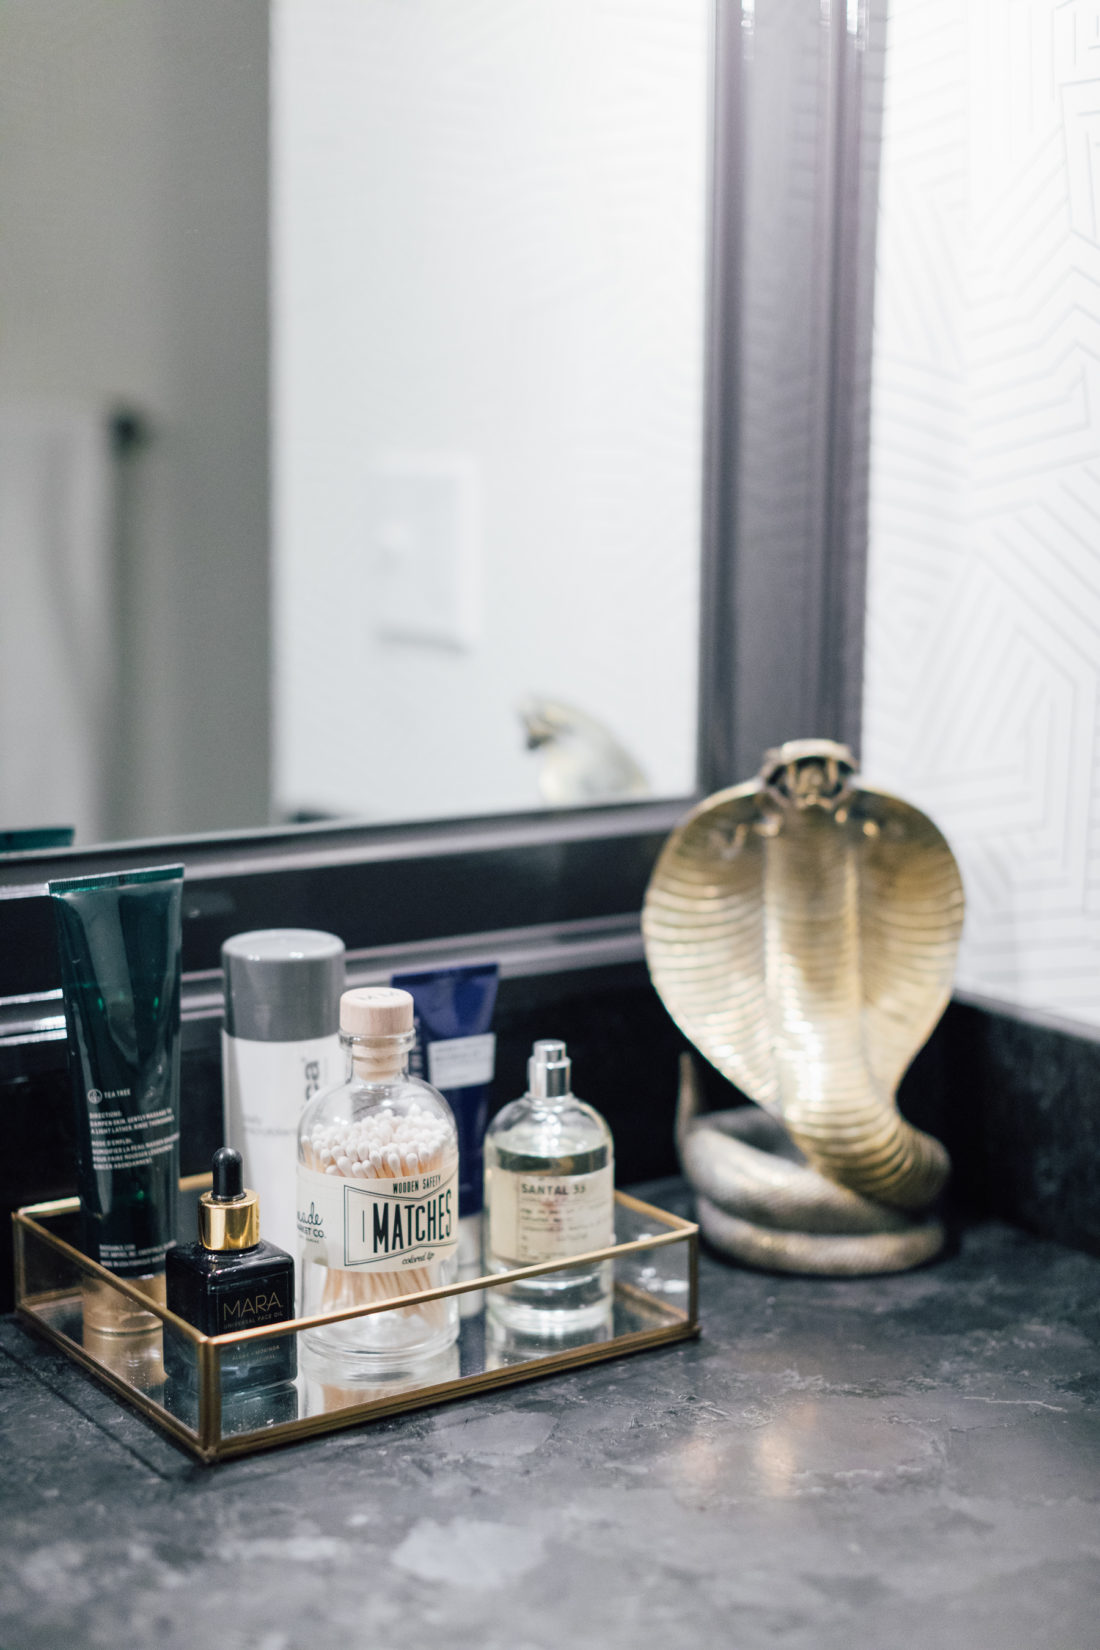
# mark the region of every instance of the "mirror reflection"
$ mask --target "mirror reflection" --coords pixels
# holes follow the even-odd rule
[[[710,5],[691,0],[119,0],[5,0],[0,15],[0,513],[6,597],[0,605],[0,830],[71,824],[80,843],[321,819],[409,820],[688,792],[694,784],[699,569]]]

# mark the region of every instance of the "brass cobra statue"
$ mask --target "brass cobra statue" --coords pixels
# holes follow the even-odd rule
[[[894,1101],[898,1082],[947,1005],[965,905],[958,867],[945,839],[925,814],[897,798],[858,783],[851,751],[830,741],[805,739],[768,753],[758,779],[706,798],[672,834],[654,867],[642,914],[646,956],[653,982],[673,1018],[698,1050],[757,1105],[699,1117],[695,1074],[689,1060],[683,1073],[677,1136],[685,1172],[697,1191],[700,1225],[714,1245],[740,1259],[779,1269],[835,1273],[897,1270],[931,1257],[943,1243],[942,1226],[928,1212],[947,1180],[950,1164],[942,1144],[903,1120]]]

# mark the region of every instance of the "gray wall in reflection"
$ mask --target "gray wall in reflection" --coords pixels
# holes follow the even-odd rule
[[[17,0],[0,14],[0,202],[5,228],[0,256],[0,392],[6,405],[65,403],[95,409],[126,405],[142,416],[149,438],[115,465],[118,530],[115,537],[116,670],[100,833],[121,836],[257,825],[268,810],[267,487],[267,0]]]

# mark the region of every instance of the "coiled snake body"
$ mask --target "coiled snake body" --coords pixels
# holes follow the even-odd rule
[[[677,1023],[702,1054],[759,1106],[699,1118],[691,1066],[682,1080],[678,1135],[685,1172],[697,1190],[702,1229],[717,1246],[743,1259],[783,1270],[893,1271],[927,1258],[943,1243],[939,1222],[922,1216],[945,1184],[950,1164],[941,1144],[902,1120],[893,1098],[901,1075],[936,1023],[948,999],[963,913],[962,879],[947,843],[925,814],[896,798],[858,785],[848,749],[827,741],[798,741],[769,754],[759,779],[706,799],[669,838],[653,873],[642,916],[647,959],[655,986]]]

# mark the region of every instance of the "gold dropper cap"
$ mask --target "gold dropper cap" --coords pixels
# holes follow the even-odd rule
[[[215,1153],[212,1160],[213,1189],[201,1195],[199,1202],[199,1239],[204,1248],[218,1252],[238,1251],[254,1247],[260,1242],[259,1199],[254,1191],[243,1187],[241,1155],[230,1148],[222,1147]]]

